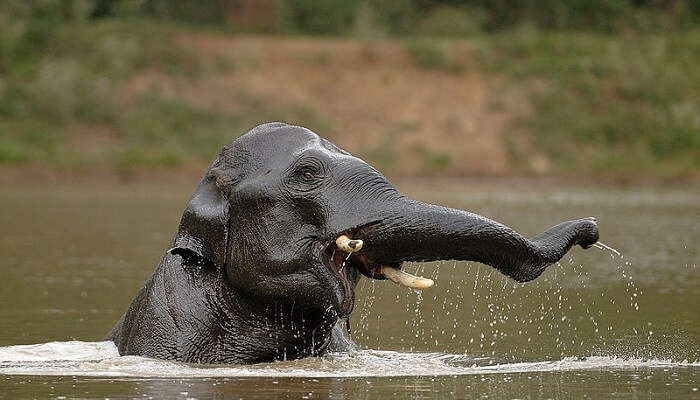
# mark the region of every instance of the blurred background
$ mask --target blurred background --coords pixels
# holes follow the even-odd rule
[[[279,120],[306,126],[364,159],[392,179],[402,193],[419,200],[470,210],[504,223],[529,236],[562,221],[590,215],[599,217],[602,242],[617,250],[577,249],[535,282],[521,286],[476,263],[409,264],[408,271],[436,279],[436,289],[421,295],[390,284],[362,279],[352,320],[353,336],[364,349],[465,354],[494,363],[607,357],[657,360],[664,369],[499,374],[487,381],[481,374],[443,379],[444,385],[496,397],[609,397],[618,393],[676,398],[696,395],[700,344],[700,276],[697,269],[700,231],[700,0],[0,0],[0,228],[0,271],[4,284],[0,294],[0,346],[62,340],[99,341],[117,321],[165,251],[199,176],[221,147],[261,122]],[[320,383],[235,380],[171,381],[9,377],[0,381],[0,397],[75,396],[141,396],[140,391],[185,395],[267,390],[307,397],[309,390],[334,398],[404,392],[412,399],[441,390],[433,378],[327,380]]]
[[[569,177],[618,182],[638,181],[673,182],[698,181],[700,167],[700,0],[392,0],[204,0],[5,0],[0,3],[0,178],[12,180],[30,176],[157,176],[175,171],[198,176],[220,147],[262,121],[281,120],[306,126],[370,162],[390,177],[422,176]]]

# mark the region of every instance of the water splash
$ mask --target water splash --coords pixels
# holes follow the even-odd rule
[[[592,246],[594,247],[603,250],[607,250],[618,256],[622,257],[622,255],[619,251],[612,247],[607,245],[602,242],[598,241]]]
[[[405,351],[440,351],[461,353],[473,356],[502,357],[510,360],[523,359],[582,357],[612,353],[631,357],[668,358],[680,360],[693,353],[651,344],[652,321],[643,321],[641,314],[632,314],[639,309],[641,295],[630,272],[632,264],[614,247],[601,243],[595,247],[611,257],[599,258],[594,270],[569,255],[553,266],[538,280],[524,284],[513,282],[493,269],[480,264],[462,262],[408,263],[404,266],[419,275],[442,268],[441,290],[423,292],[419,295],[409,290],[395,290],[385,299],[386,289],[381,281],[364,281],[364,300],[361,309],[361,329],[354,328],[353,335],[363,348],[390,348]],[[384,324],[387,315],[375,307],[375,284],[379,303],[394,302],[404,320],[391,326]],[[609,291],[599,284],[599,271],[611,271],[613,279],[619,290]]]
[[[583,358],[567,357],[552,361],[535,361],[503,363],[494,358],[469,356],[441,353],[408,353],[366,350],[357,352],[333,354],[317,358],[242,366],[215,366],[193,365],[134,356],[118,356],[115,345],[110,342],[56,342],[26,346],[13,346],[0,348],[0,375],[34,375],[114,377],[159,377],[182,378],[220,377],[360,377],[435,376],[447,376],[539,372],[655,368],[690,369],[700,371],[700,362],[676,361],[653,359],[624,358],[613,356],[598,356]]]
[[[626,291],[629,296],[630,306],[634,308],[637,312],[639,309],[638,298],[642,293],[636,286],[634,279],[629,271],[631,264],[628,260],[620,263],[617,263],[616,268],[626,282]],[[616,249],[601,242],[597,242],[594,246],[598,249],[608,251],[612,259],[616,261],[619,259],[620,261],[624,259],[624,255]],[[619,314],[619,309],[617,311]]]

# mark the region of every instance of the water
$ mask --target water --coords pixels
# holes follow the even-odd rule
[[[110,342],[100,342],[159,260],[175,228],[191,187],[167,185],[76,185],[4,186],[0,188],[0,253],[0,270],[5,281],[0,296],[0,346],[45,343],[37,346],[0,348],[0,398],[67,397],[130,397],[207,398],[227,396],[269,398],[363,398],[386,396],[405,398],[538,398],[543,397],[700,398],[700,277],[697,266],[700,231],[700,194],[694,187],[681,190],[618,190],[587,188],[537,188],[471,183],[430,186],[413,184],[400,186],[405,193],[424,200],[469,209],[499,220],[529,235],[562,220],[591,215],[598,217],[603,243],[586,251],[577,248],[535,282],[518,285],[482,264],[446,262],[407,265],[407,271],[434,279],[436,286],[419,294],[388,282],[362,280],[351,322],[353,336],[364,350],[349,354],[244,367],[194,366],[136,357],[119,357]]]

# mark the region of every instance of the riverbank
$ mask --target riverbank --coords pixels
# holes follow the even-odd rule
[[[8,73],[0,84],[0,175],[4,181],[43,176],[47,179],[76,179],[105,176],[120,179],[185,173],[197,177],[221,146],[262,121],[283,120],[309,127],[394,177],[513,177],[566,179],[614,182],[685,182],[700,179],[700,72],[695,67],[700,61],[700,36],[684,32],[609,36],[604,34],[573,32],[547,33],[525,29],[460,39],[414,38],[391,39],[255,36],[198,30],[188,26],[145,20],[108,20],[91,23],[63,24],[20,57],[3,60]]]

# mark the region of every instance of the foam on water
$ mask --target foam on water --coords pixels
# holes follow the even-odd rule
[[[583,358],[566,357],[560,360],[494,364],[494,359],[439,353],[405,353],[389,351],[364,350],[352,353],[335,354],[320,358],[242,366],[211,366],[193,365],[133,356],[119,356],[116,348],[112,342],[83,342],[73,341],[4,347],[0,348],[0,374],[11,375],[55,375],[109,377],[157,377],[180,378],[222,377],[365,377],[430,376],[444,376],[511,373],[652,368],[683,368],[700,369],[700,362],[677,361],[652,359],[648,360],[610,356],[595,356]]]
[[[10,363],[42,362],[63,361],[99,361],[105,359],[119,357],[118,349],[112,341],[93,342],[71,341],[64,342],[51,342],[39,344],[0,347],[0,365],[3,367]]]

